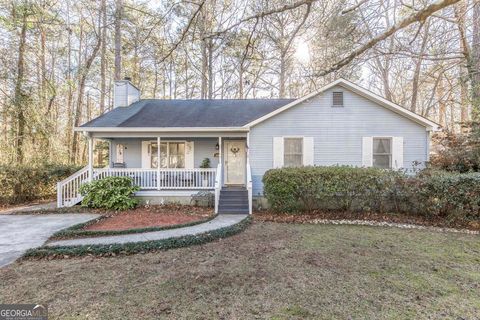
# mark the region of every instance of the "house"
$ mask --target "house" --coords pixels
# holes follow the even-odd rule
[[[189,203],[193,195],[201,190],[213,192],[215,196],[215,212],[252,212],[252,201],[262,199],[263,191],[262,177],[268,169],[286,166],[326,166],[335,164],[399,169],[425,165],[429,158],[430,132],[439,129],[437,124],[389,101],[347,80],[340,79],[325,86],[318,91],[299,99],[194,100],[174,100],[140,99],[140,91],[128,80],[116,81],[114,91],[114,109],[74,129],[86,133],[89,141],[89,165],[58,185],[58,207],[69,206],[80,201],[79,187],[83,182],[110,176],[129,176],[142,189],[135,196],[155,202],[175,201]],[[107,168],[93,168],[93,139],[109,140],[110,164]],[[209,159],[211,168],[200,168],[204,159]]]

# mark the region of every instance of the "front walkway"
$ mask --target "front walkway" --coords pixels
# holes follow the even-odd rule
[[[248,215],[242,214],[220,214],[216,217],[208,222],[192,226],[174,229],[142,233],[100,237],[84,238],[54,241],[46,244],[46,246],[70,246],[93,245],[99,245],[122,244],[136,242],[141,242],[174,238],[191,235],[197,235],[213,231],[222,228],[231,226],[236,224],[248,217]]]
[[[76,224],[83,223],[100,216],[96,214],[42,214],[40,215],[0,215],[0,267],[7,265],[23,255],[26,250],[41,246],[53,233]]]

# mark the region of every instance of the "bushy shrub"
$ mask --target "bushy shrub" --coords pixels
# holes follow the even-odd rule
[[[133,185],[133,180],[128,177],[107,177],[102,179],[92,181],[81,186],[80,191],[83,197],[82,206],[94,208],[100,208],[116,210],[125,210],[135,208],[139,201],[132,197],[135,192],[141,189],[137,186]]]
[[[274,210],[290,212],[304,210],[308,211],[318,208],[328,208],[342,210],[381,210],[383,206],[383,201],[378,201],[377,196],[380,193],[387,195],[395,192],[395,181],[404,175],[400,172],[390,171],[373,168],[356,168],[345,166],[333,166],[331,167],[308,167],[275,169],[267,171],[263,178],[265,195]]]
[[[464,174],[427,170],[414,176],[398,171],[369,168],[358,168],[341,166],[331,167],[308,167],[275,169],[267,171],[263,178],[265,195],[274,211],[279,212],[293,212],[310,211],[314,209],[340,210],[366,212],[374,211],[379,212],[387,211],[404,212],[428,216],[451,217],[466,219],[478,219],[480,207],[480,173],[468,173]]]
[[[51,198],[56,195],[56,183],[64,179],[79,170],[81,167],[74,165],[50,164],[43,164],[39,165],[0,165],[0,204],[12,204],[35,200]]]
[[[480,173],[464,173],[434,172],[432,173],[422,174],[417,177],[410,178],[409,192],[409,206],[415,211],[426,215],[455,218],[464,218],[468,220],[480,218]]]
[[[435,151],[430,160],[430,165],[434,168],[442,170],[457,172],[463,172],[480,171],[480,129],[478,124],[472,124],[472,126],[468,132],[464,133],[455,133],[447,131],[438,133],[433,136],[433,150]]]

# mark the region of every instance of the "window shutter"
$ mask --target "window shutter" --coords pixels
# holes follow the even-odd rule
[[[363,137],[362,142],[362,166],[367,167],[371,167],[373,164],[373,138],[371,137]]]
[[[313,166],[314,164],[314,142],[313,137],[304,137],[303,140],[303,165],[306,166]]]
[[[142,141],[142,145],[141,150],[142,157],[141,160],[142,168],[150,169],[151,168],[150,147],[150,141]]]
[[[392,140],[392,168],[394,169],[398,169],[403,168],[404,164],[403,163],[403,137],[393,137]]]
[[[284,161],[284,141],[283,137],[273,137],[273,168],[279,168],[283,167]]]
[[[185,168],[188,169],[193,169],[194,167],[194,142],[192,141],[187,141],[185,144]]]

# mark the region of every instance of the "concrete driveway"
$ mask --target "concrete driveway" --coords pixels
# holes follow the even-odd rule
[[[93,214],[44,214],[40,215],[0,215],[0,268],[13,262],[18,258],[22,256],[25,251],[29,249],[41,246],[55,232],[76,224],[85,222],[100,216]]]

